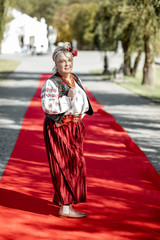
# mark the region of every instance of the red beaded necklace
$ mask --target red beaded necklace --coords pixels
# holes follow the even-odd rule
[[[69,79],[71,80],[69,80],[62,76],[58,73],[57,73],[59,77],[65,81],[69,86],[74,87],[75,87],[75,82],[73,77],[71,73],[69,75]]]

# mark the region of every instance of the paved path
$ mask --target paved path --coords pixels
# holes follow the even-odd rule
[[[19,60],[21,61],[21,64],[17,67],[16,71],[9,75],[8,78],[0,82],[0,178],[2,175],[9,158],[11,154],[17,139],[25,113],[29,105],[31,99],[34,95],[37,88],[41,72],[51,72],[52,66],[49,60],[49,56],[29,56],[7,55],[0,55],[0,58],[7,58]]]
[[[117,121],[129,134],[132,138],[146,154],[159,173],[160,173],[160,105],[153,103],[130,92],[114,83],[114,81],[106,80],[102,80],[97,76],[91,75],[89,71],[103,68],[103,56],[97,52],[79,52],[79,57],[75,59],[74,68],[74,72],[78,74],[85,83],[88,88],[100,103],[104,105],[104,109],[115,117]],[[21,63],[14,73],[10,74],[6,80],[0,82],[0,176],[2,175],[9,158],[11,154],[18,136],[24,115],[28,107],[30,101],[36,90],[41,73],[52,73],[51,70],[53,66],[51,55],[39,56],[0,55],[0,58],[11,58],[20,60]]]
[[[123,88],[111,81],[106,81],[102,82],[95,78],[96,88],[94,85],[92,77],[90,77],[90,82],[88,76],[87,81],[87,86],[95,97],[96,97],[97,101],[104,105],[104,110],[108,112],[114,116],[116,120],[129,134],[134,141],[145,153],[158,172],[160,173],[160,105],[153,103],[146,99],[140,97]]]

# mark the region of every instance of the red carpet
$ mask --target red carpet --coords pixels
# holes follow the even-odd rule
[[[102,110],[102,106],[96,102],[95,98],[89,93],[88,94],[96,112],[92,117],[86,116],[84,120],[86,127],[86,136],[84,146],[87,166],[88,200],[87,204],[79,204],[74,207],[78,210],[87,211],[88,217],[84,219],[62,219],[58,217],[58,207],[52,206],[53,189],[44,144],[42,131],[44,115],[41,106],[40,94],[42,85],[45,79],[49,77],[48,75],[42,75],[40,83],[36,93],[32,100],[24,118],[21,130],[13,151],[1,181],[0,188],[0,240],[52,240],[56,239],[61,240],[105,240],[143,240],[155,240],[160,239],[160,177],[143,152],[134,143],[125,131],[118,125],[113,117]]]

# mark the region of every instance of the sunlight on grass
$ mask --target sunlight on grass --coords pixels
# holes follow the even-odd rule
[[[127,82],[123,82],[117,83],[120,85],[135,93],[139,95],[150,99],[155,102],[160,103],[160,68],[158,67],[156,67],[155,77],[154,86],[153,88],[149,87],[150,86],[145,86],[140,83],[142,83],[143,75],[142,71],[138,71],[135,78],[131,77],[125,77],[125,80],[127,80]]]
[[[125,81],[117,82],[115,83],[141,96],[148,98],[154,102],[159,103],[160,103],[160,67],[156,66],[155,77],[154,86],[152,89],[151,87],[142,85],[143,74],[142,70],[137,71],[136,77],[129,77],[127,76],[123,79],[125,79]],[[113,74],[109,75],[103,75],[102,72],[104,71],[100,70],[95,70],[90,73],[92,73],[100,76],[100,79],[111,79],[111,81],[114,77]]]
[[[16,69],[16,67],[21,63],[18,61],[12,60],[0,59],[0,80],[1,80],[5,79],[8,75],[10,73]]]
[[[101,69],[97,70],[92,70],[91,73],[96,75],[100,75],[98,76],[102,79],[113,79],[114,75],[113,73],[109,74],[103,74],[103,70]]]

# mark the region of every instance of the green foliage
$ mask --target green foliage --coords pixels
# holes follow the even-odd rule
[[[73,38],[72,31],[71,27],[69,23],[70,19],[69,8],[68,6],[65,6],[58,11],[56,13],[54,17],[54,27],[58,29],[58,33],[57,40],[59,42],[71,42]]]
[[[9,7],[13,6],[13,1],[11,0],[0,0],[0,44],[3,39],[3,37],[5,29],[6,24],[11,20],[11,18],[8,13],[8,11]]]
[[[118,42],[120,39],[122,42],[123,47],[126,47],[126,50],[131,53],[135,47],[141,47],[142,45],[142,40],[140,44],[141,36],[141,30],[135,31],[135,22],[136,20],[134,11],[133,6],[129,4],[129,1],[119,0],[121,1],[113,0],[111,3],[109,0],[105,0],[107,1],[102,2],[95,20],[95,44],[96,42],[98,48],[104,50],[115,50]]]
[[[131,54],[133,51],[138,50],[143,48],[143,39],[145,34],[152,37],[156,35],[159,31],[160,15],[160,1],[158,0],[114,0],[110,1],[108,0],[104,0],[101,5],[98,12],[95,23],[95,39],[100,48],[108,49],[112,49],[112,46],[117,43],[118,40],[121,40],[124,47]]]
[[[19,61],[4,59],[0,59],[0,80],[4,80],[8,75],[10,73],[16,69],[16,68],[20,63]]]
[[[15,2],[15,7],[19,10],[31,16],[32,17],[37,17],[37,18],[39,21],[42,17],[45,18],[46,22],[48,25],[52,25],[53,23],[53,17],[58,8],[62,6],[64,4],[65,0],[30,0],[26,1],[22,0],[14,0]]]
[[[7,9],[8,1],[2,0],[0,0],[0,44],[1,42],[2,41],[5,28],[5,26],[7,19]]]
[[[159,0],[145,0],[147,1],[139,0],[132,1],[134,0],[130,1],[134,3],[133,5],[135,8],[136,16],[137,20],[137,24],[139,24],[141,27],[144,35],[153,35],[157,33],[158,30],[159,32],[159,28],[157,24],[159,21],[160,23],[159,15],[160,17],[160,4]],[[140,20],[138,23],[138,18]]]
[[[143,72],[143,79],[142,83],[143,85],[147,85],[152,87],[154,82],[154,66],[153,68],[154,62],[154,58],[156,50],[156,43],[158,39],[159,41],[160,31],[159,27],[160,21],[160,2],[157,0],[146,0],[145,2],[141,0],[137,0],[134,2],[134,6],[136,11],[137,19],[139,18],[140,19],[139,24],[136,25],[141,29],[142,34],[142,38],[144,42],[145,60],[145,62]]]
[[[83,48],[85,47],[89,49],[93,49],[94,47],[94,34],[93,30],[94,26],[94,20],[98,9],[98,5],[99,4],[90,2],[83,5],[79,4],[73,4],[70,9],[70,14],[72,14],[72,18],[70,18],[70,24],[72,28],[73,33],[73,37],[78,41],[78,44],[79,48]]]
[[[83,48],[92,49],[94,48],[94,34],[93,29],[94,23],[94,19],[98,8],[98,4],[93,2],[87,2],[89,3],[82,4],[78,3],[74,3],[70,5],[68,4],[64,5],[60,10],[56,12],[54,19],[54,25],[58,30],[58,37],[57,41],[68,42],[72,42],[73,38],[77,40],[79,49]]]
[[[77,2],[82,4],[82,3],[84,4],[91,1],[87,0],[64,0],[26,0],[28,1],[20,0],[13,0],[17,9],[33,17],[35,16],[39,20],[43,17],[45,18],[48,25],[52,25],[53,23],[54,16],[57,11],[60,11],[62,14],[62,9],[68,7],[69,7],[73,4],[77,3]],[[62,18],[68,18],[64,16],[68,14],[68,12],[63,12],[63,14]],[[94,0],[93,2],[98,2],[98,0]]]
[[[160,40],[160,31],[159,27],[160,21],[160,1],[158,0],[112,0],[112,2],[108,0],[102,1],[96,17],[95,26],[95,42],[98,48],[104,50],[115,50],[118,41],[121,40],[124,52],[124,71],[125,75],[132,75],[131,60],[131,56],[133,52],[139,52],[145,51],[146,55],[145,64],[145,68],[146,78],[150,78],[149,82],[152,81],[153,74],[149,73],[149,66],[151,70],[151,64],[153,64],[154,58],[154,52],[157,52],[158,49],[157,44]]]

